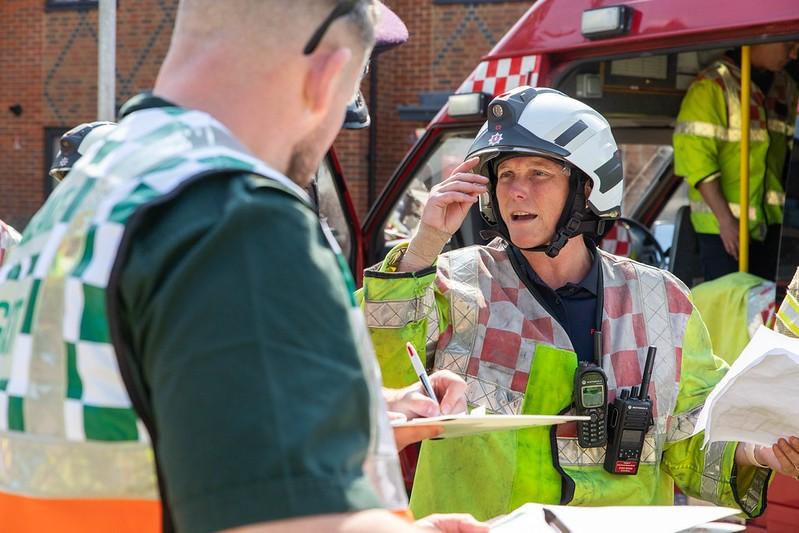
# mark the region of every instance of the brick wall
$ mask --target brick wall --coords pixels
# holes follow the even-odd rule
[[[0,3],[0,103],[0,218],[17,224],[37,208],[41,196],[42,176],[43,105],[40,92],[43,72],[41,52],[44,34],[42,7],[27,0],[5,0]],[[21,106],[22,114],[18,117],[8,110],[10,106]]]
[[[0,6],[0,123],[0,218],[21,228],[40,205],[45,193],[45,174],[49,161],[45,155],[45,128],[66,128],[94,119],[96,108],[97,10],[45,10],[46,0],[1,0]],[[378,87],[379,106],[374,118],[377,125],[377,193],[415,140],[415,132],[426,123],[400,120],[396,106],[417,103],[419,92],[455,89],[480,59],[531,4],[526,2],[504,2],[489,4],[434,4],[432,0],[386,0],[388,4],[405,20],[411,35],[409,42],[379,58]],[[152,85],[169,42],[177,0],[118,0],[117,104]],[[350,186],[357,209],[362,215],[367,210],[368,130],[342,132],[335,145]],[[23,113],[18,118],[7,110],[13,104],[22,105]],[[368,79],[363,88],[368,99]]]

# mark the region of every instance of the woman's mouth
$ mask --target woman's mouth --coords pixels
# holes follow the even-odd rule
[[[511,218],[513,222],[519,221],[519,222],[523,221],[527,221],[535,219],[538,215],[529,212],[523,211],[516,211],[511,213]]]

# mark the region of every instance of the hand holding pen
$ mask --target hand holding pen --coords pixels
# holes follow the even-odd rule
[[[429,386],[429,389],[423,385],[423,381],[419,379],[416,383],[402,389],[384,389],[388,410],[397,413],[401,413],[408,419],[466,412],[466,400],[465,396],[466,384],[463,379],[452,372],[447,370],[438,371],[428,376],[424,370],[424,365],[411,344],[409,349],[406,345],[406,353],[410,360],[409,364],[413,367],[418,377],[423,372]],[[416,371],[411,353],[415,353],[417,360],[422,372]],[[432,395],[428,391],[432,391]]]
[[[437,397],[426,371],[425,367],[413,345],[411,342],[406,342],[406,349],[410,358],[411,363],[418,378],[427,396],[434,400],[436,404],[439,404]]]

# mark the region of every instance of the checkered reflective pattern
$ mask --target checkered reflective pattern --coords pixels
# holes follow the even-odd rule
[[[516,413],[520,411],[536,345],[542,343],[564,349],[573,350],[566,332],[533,297],[513,270],[503,246],[496,241],[487,247],[471,247],[444,254],[438,261],[439,276],[452,305],[451,329],[438,341],[435,367],[451,369],[467,378],[469,402],[486,406],[491,412]],[[648,345],[655,344],[659,349],[653,387],[658,392],[658,403],[664,413],[670,413],[675,403],[681,352],[680,347],[687,320],[693,309],[684,287],[659,271],[634,262],[602,254],[605,284],[603,365],[608,375],[610,388],[629,387],[639,383]]]
[[[21,241],[12,251],[0,272],[0,308],[8,309],[6,327],[0,342],[0,429],[50,435],[73,441],[148,441],[146,430],[132,408],[117,365],[106,315],[106,288],[127,220],[140,206],[170,192],[190,178],[211,169],[238,169],[273,175],[263,164],[245,154],[224,127],[205,114],[172,108],[139,111],[127,119],[106,139],[87,153],[29,224]]]
[[[632,236],[627,226],[620,221],[616,221],[600,243],[599,247],[603,250],[611,254],[623,257],[630,257],[631,245]]]
[[[451,303],[451,326],[438,342],[435,359],[436,369],[448,369],[464,377],[467,382],[467,399],[472,404],[485,406],[491,413],[520,414],[536,344],[542,343],[562,349],[573,350],[566,332],[535,299],[516,274],[500,241],[495,241],[486,247],[470,247],[447,253],[438,259],[437,288],[446,294]],[[615,389],[639,384],[648,346],[658,346],[658,354],[650,388],[655,399],[656,426],[653,431],[654,448],[658,452],[651,460],[658,460],[677,397],[683,337],[688,319],[693,311],[686,288],[670,276],[658,270],[632,261],[601,253],[604,280],[603,367],[608,377],[611,401],[615,394]],[[568,439],[559,439],[567,464],[580,464],[600,458],[588,458],[568,443]]]
[[[523,85],[537,86],[538,74],[540,67],[540,56],[534,55],[507,58],[486,60],[481,62],[456,91],[458,93],[484,92],[493,95],[500,95],[510,90]]]
[[[699,73],[697,79],[708,79],[713,81],[724,90],[729,109],[727,127],[740,129],[740,114],[741,104],[740,96],[741,76],[740,67],[725,59],[718,61],[712,66]],[[765,131],[767,124],[766,111],[764,107],[765,99],[761,91],[752,83],[754,90],[750,90],[750,130],[754,131],[759,130]]]

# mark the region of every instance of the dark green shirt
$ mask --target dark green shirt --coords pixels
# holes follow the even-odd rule
[[[207,531],[296,516],[354,511],[379,506],[375,495],[362,470],[369,437],[368,392],[350,323],[348,295],[333,253],[327,245],[314,212],[291,194],[264,186],[261,179],[242,175],[204,177],[164,205],[148,208],[133,230],[129,256],[121,271],[118,287],[123,335],[129,342],[132,360],[143,381],[158,433],[157,451],[175,521],[180,531]]]

